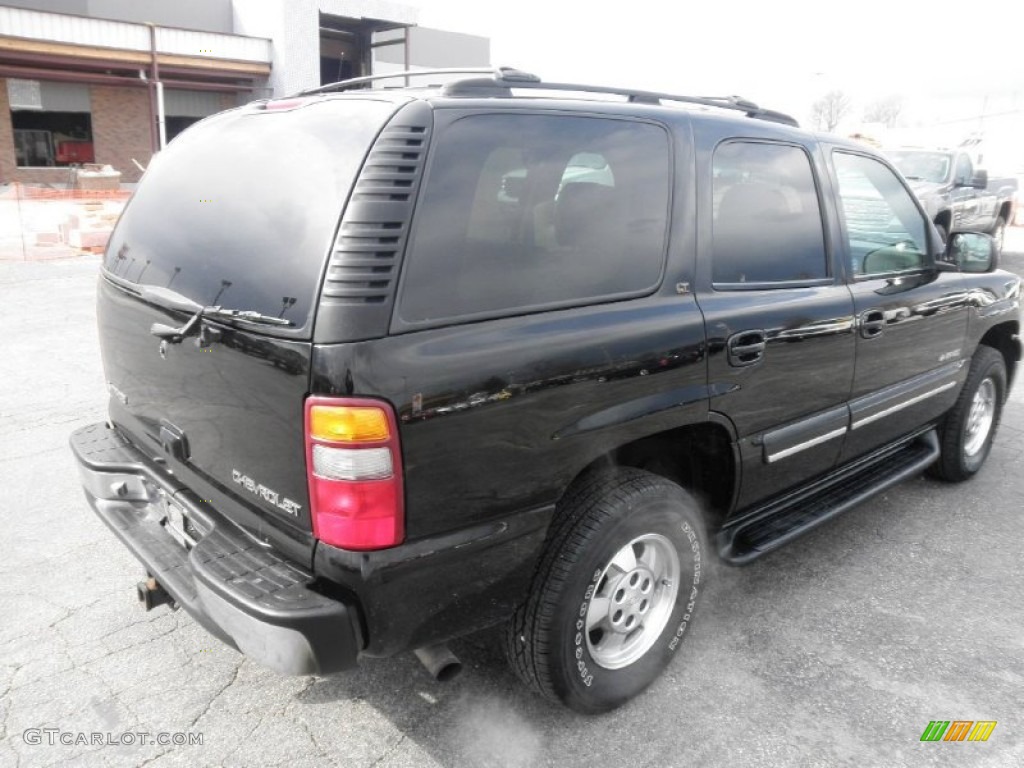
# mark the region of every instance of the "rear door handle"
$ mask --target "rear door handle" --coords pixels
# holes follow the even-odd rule
[[[742,367],[753,365],[763,360],[766,347],[766,333],[762,330],[747,330],[732,335],[727,342],[728,361],[731,366]]]
[[[877,310],[867,310],[860,315],[860,335],[865,338],[871,338],[876,337],[882,334],[884,330],[886,321],[884,311],[875,309]]]

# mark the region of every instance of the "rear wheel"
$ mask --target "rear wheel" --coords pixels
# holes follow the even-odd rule
[[[959,482],[970,478],[982,467],[990,451],[1000,419],[1006,391],[1006,371],[1004,359],[999,352],[989,346],[980,346],[973,357],[967,380],[956,403],[946,416],[941,428],[941,451],[939,460],[928,471],[932,476],[952,482]]]
[[[706,581],[706,546],[701,522],[694,503],[679,486],[659,476],[629,467],[591,476],[575,486],[559,506],[530,594],[508,625],[507,656],[516,674],[537,692],[585,714],[606,711],[623,704],[653,682],[669,662],[691,621]]]

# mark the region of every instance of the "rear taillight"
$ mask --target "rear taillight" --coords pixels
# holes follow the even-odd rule
[[[305,402],[306,459],[313,531],[315,537],[326,544],[350,550],[367,550],[387,548],[401,543],[404,537],[404,505],[401,458],[396,418],[390,405],[380,401],[350,398],[334,398],[311,396]]]

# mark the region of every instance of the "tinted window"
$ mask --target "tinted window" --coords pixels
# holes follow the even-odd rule
[[[666,131],[653,125],[611,119],[526,115],[479,115],[458,120],[439,137],[417,211],[403,283],[400,315],[408,323],[470,315],[523,310],[653,289],[658,284],[663,264],[667,226],[670,158]]]
[[[713,279],[716,284],[731,284],[797,281],[826,278],[828,274],[820,209],[809,158],[804,151],[796,147],[754,142],[728,142],[716,148],[713,164]]]
[[[853,275],[873,275],[920,268],[924,265],[927,248],[926,225],[911,196],[891,170],[877,159],[837,151],[833,156]]]
[[[307,327],[324,265],[345,201],[369,145],[395,107],[381,102],[339,100],[281,112],[234,111],[193,126],[179,136],[155,157],[115,230],[103,266],[118,277],[140,284],[168,287],[201,304],[256,311],[293,321],[292,333]]]

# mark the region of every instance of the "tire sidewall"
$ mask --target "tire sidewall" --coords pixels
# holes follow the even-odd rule
[[[689,630],[706,585],[707,548],[699,520],[681,490],[677,494],[666,488],[657,494],[647,494],[641,505],[635,505],[600,530],[576,565],[558,603],[557,617],[551,632],[552,651],[565,675],[555,675],[552,681],[561,699],[572,701],[575,708],[592,712],[606,711],[637,695],[654,681],[669,662]],[[680,583],[675,606],[657,640],[640,659],[624,668],[612,670],[602,667],[591,656],[586,639],[585,616],[603,571],[616,552],[633,539],[649,533],[659,533],[673,543],[680,561]]]
[[[973,475],[983,466],[991,450],[999,423],[1006,390],[1006,378],[1005,369],[1001,358],[992,358],[975,370],[974,374],[969,381],[970,389],[964,402],[965,406],[956,427],[958,431],[957,438],[958,458],[964,474]],[[985,379],[992,379],[996,392],[993,419],[984,446],[973,456],[968,456],[965,449],[968,423],[971,411],[971,403]]]

